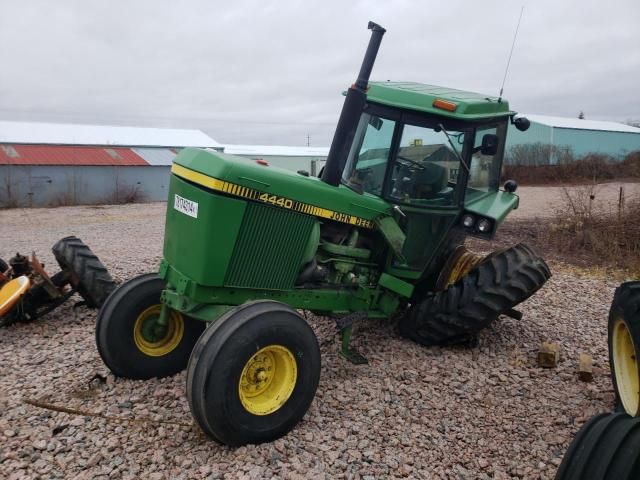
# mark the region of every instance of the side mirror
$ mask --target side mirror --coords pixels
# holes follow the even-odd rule
[[[517,189],[518,185],[516,181],[511,179],[505,182],[504,186],[504,190],[509,193],[514,193]]]
[[[499,139],[497,135],[493,134],[485,134],[482,139],[482,143],[480,149],[479,149],[481,154],[487,156],[491,156],[496,154],[498,149]]]
[[[519,117],[513,120],[513,122],[514,126],[520,131],[525,131],[529,129],[530,125],[530,121],[525,117]]]
[[[368,124],[372,126],[374,128],[379,131],[382,128],[383,124],[383,120],[376,116],[371,116],[368,121]]]

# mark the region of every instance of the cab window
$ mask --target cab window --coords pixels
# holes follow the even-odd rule
[[[342,180],[349,186],[361,192],[363,191],[374,195],[381,196],[387,166],[389,159],[394,130],[396,122],[373,115],[362,114],[344,170]]]
[[[464,141],[464,132],[448,131],[449,135],[459,154],[455,153],[445,133],[441,129],[404,125],[398,151],[393,164],[390,181],[389,196],[391,200],[403,203],[419,205],[433,205],[450,206],[455,204],[455,186],[458,178],[460,165],[458,155],[461,154]]]

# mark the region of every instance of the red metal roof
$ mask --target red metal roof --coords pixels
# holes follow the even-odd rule
[[[31,165],[104,166],[146,166],[149,164],[129,148],[115,147],[56,146],[38,145],[12,145],[2,144],[0,148],[0,164],[25,165]]]

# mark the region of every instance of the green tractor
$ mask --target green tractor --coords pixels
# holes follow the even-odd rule
[[[546,263],[527,246],[518,245],[481,258],[463,248],[466,235],[489,240],[510,211],[518,206],[515,181],[508,181],[503,192],[499,186],[508,123],[525,130],[529,121],[516,117],[506,101],[483,95],[416,83],[368,82],[384,29],[370,21],[371,39],[356,83],[349,88],[330,151],[320,178],[273,168],[262,160],[253,161],[207,150],[189,149],[180,152],[172,166],[163,258],[159,271],[129,280],[112,293],[100,311],[97,324],[97,346],[103,360],[116,376],[138,379],[167,376],[187,368],[187,394],[192,414],[207,436],[227,445],[267,442],[288,433],[304,415],[313,400],[320,376],[320,352],[316,336],[298,310],[335,318],[342,341],[341,354],[356,364],[367,360],[349,344],[354,321],[398,318],[400,334],[426,345],[467,343],[501,314],[520,316],[513,307],[537,291],[551,275]]]

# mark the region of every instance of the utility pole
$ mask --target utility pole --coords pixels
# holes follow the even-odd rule
[[[310,135],[311,134],[307,133],[307,147],[311,146],[310,145]]]

